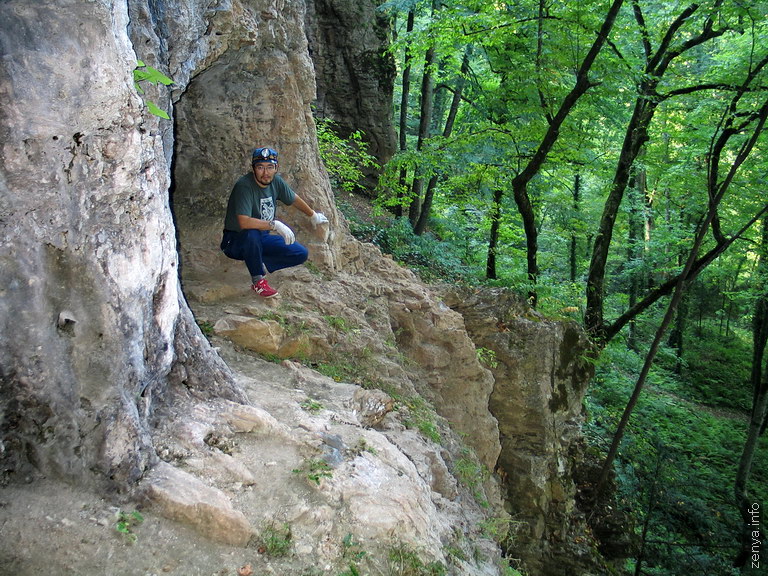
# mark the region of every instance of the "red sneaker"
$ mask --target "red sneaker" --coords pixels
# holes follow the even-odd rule
[[[257,294],[265,298],[273,297],[278,294],[278,291],[272,288],[267,282],[266,278],[262,278],[261,280],[251,286],[252,290]]]

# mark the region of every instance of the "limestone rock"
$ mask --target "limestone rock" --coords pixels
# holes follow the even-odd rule
[[[533,528],[527,552],[538,563],[551,562],[553,543],[546,539],[565,526],[571,500],[566,449],[577,436],[581,388],[573,359],[581,344],[575,330],[520,320],[518,329],[498,333],[471,316],[471,305],[458,314],[408,271],[349,234],[318,154],[311,106],[316,100],[316,85],[305,25],[308,12],[303,0],[177,0],[110,3],[73,0],[55,5],[9,0],[0,3],[0,93],[5,95],[0,120],[0,328],[11,337],[0,342],[4,404],[0,452],[4,473],[15,478],[58,477],[129,493],[139,480],[149,502],[167,516],[192,525],[212,539],[243,547],[258,524],[284,514],[294,522],[300,563],[339,561],[337,543],[357,529],[383,557],[396,536],[435,560],[446,561],[446,546],[495,550],[479,563],[454,569],[463,576],[498,573],[498,552],[477,528],[487,516],[454,472],[464,450],[473,451],[489,471],[499,462],[516,479],[508,496],[523,509]],[[253,301],[244,264],[226,259],[218,249],[225,206],[234,181],[249,168],[250,151],[261,144],[278,148],[285,180],[331,223],[319,234],[301,212],[281,207],[279,213],[309,248],[311,265],[276,275],[281,295],[266,315]],[[382,397],[355,396],[356,387],[387,389],[400,398],[424,397],[437,413],[444,446],[417,434]],[[331,477],[318,487],[292,473],[323,455],[324,446],[335,448]],[[136,92],[133,73],[139,59],[170,75],[176,84]],[[242,337],[263,353],[302,357],[301,368],[269,363],[233,344]],[[386,94],[386,62],[379,61],[365,79],[369,93]],[[497,350],[502,369],[495,376],[478,362],[475,343]],[[381,159],[391,149],[384,115],[371,121]],[[347,2],[345,16],[371,13],[372,3]],[[172,123],[148,112],[146,99],[172,113]],[[492,478],[483,488],[497,511],[502,507]],[[352,29],[340,56],[360,54]],[[216,328],[208,341],[196,323],[205,317]],[[318,48],[328,67],[336,66],[335,53]],[[476,308],[490,318],[500,312],[478,302]],[[324,406],[317,414],[304,408],[309,398]],[[324,101],[329,104],[332,84],[323,79]],[[305,326],[306,333],[293,336],[287,326]],[[386,112],[377,99],[360,101]],[[384,38],[366,47],[377,53]]]
[[[276,433],[282,428],[277,420],[266,411],[255,406],[232,403],[228,403],[229,409],[225,414],[225,418],[228,423],[236,433],[249,432]]]
[[[380,390],[368,390],[360,388],[354,391],[352,400],[354,413],[361,424],[365,427],[376,427],[394,407],[394,400],[384,392]]]
[[[235,509],[229,499],[219,490],[206,485],[195,477],[166,463],[159,463],[142,482],[144,496],[150,505],[159,510],[161,514],[168,518],[189,524],[213,540],[235,546],[245,546],[253,534],[253,530],[243,513]]]
[[[474,342],[478,345],[493,351],[495,384],[489,407],[499,423],[502,445],[498,466],[505,479],[509,501],[515,503],[515,517],[525,523],[525,527],[515,540],[514,552],[535,573],[557,573],[564,564],[573,572],[589,569],[570,564],[580,555],[569,549],[569,542],[584,540],[584,525],[575,506],[574,468],[578,460],[582,440],[580,426],[583,421],[583,399],[593,366],[582,359],[589,354],[590,345],[583,331],[573,322],[547,319],[530,309],[524,301],[508,290],[496,289],[486,292],[460,292],[448,288],[443,295],[446,303],[461,313]],[[588,555],[584,555],[585,565],[589,564]]]

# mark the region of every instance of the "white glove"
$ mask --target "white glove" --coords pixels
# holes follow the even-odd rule
[[[273,224],[273,230],[278,234],[284,239],[286,245],[294,244],[295,240],[295,235],[293,231],[286,225],[278,220],[274,220],[272,224]]]
[[[316,227],[321,224],[328,224],[329,222],[327,218],[323,213],[319,212],[314,212],[311,218],[312,227]]]

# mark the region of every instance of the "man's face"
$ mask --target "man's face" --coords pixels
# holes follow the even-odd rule
[[[260,186],[264,188],[268,186],[273,180],[277,170],[277,165],[269,162],[259,162],[253,165],[253,170],[256,182]]]

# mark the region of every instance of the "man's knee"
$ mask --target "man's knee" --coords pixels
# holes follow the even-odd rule
[[[287,246],[288,249],[284,255],[284,258],[288,266],[295,266],[303,264],[308,258],[309,253],[306,247],[298,243]]]

